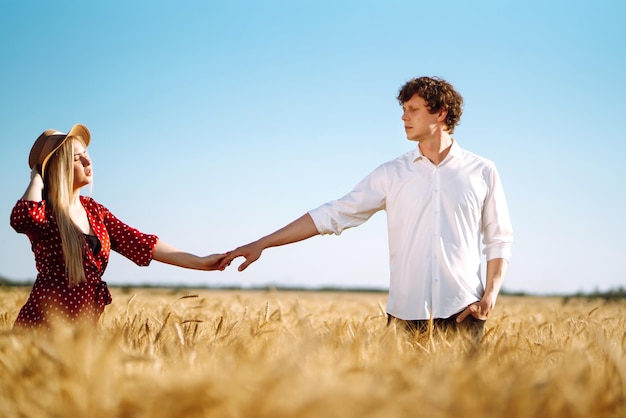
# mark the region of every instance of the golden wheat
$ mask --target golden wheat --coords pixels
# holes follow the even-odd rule
[[[386,295],[378,293],[305,292],[128,290],[112,289],[115,302],[106,309],[97,328],[64,329],[48,336],[11,331],[12,323],[28,294],[28,289],[0,288],[0,416],[5,417],[353,417],[393,417],[416,416],[443,417],[626,417],[626,303],[552,298],[501,297],[480,345],[454,333],[410,336],[387,324],[384,309]]]

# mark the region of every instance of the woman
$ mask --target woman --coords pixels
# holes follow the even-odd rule
[[[165,263],[197,270],[223,270],[218,266],[226,254],[215,254],[203,257],[179,251],[162,241],[155,235],[145,234],[121,222],[103,206],[91,198],[79,195],[81,188],[92,183],[92,166],[86,150],[90,142],[90,133],[84,125],[76,124],[67,134],[53,130],[46,130],[35,142],[28,157],[31,170],[30,183],[23,197],[16,203],[11,215],[11,225],[17,232],[26,234],[31,242],[38,273],[28,300],[21,310],[14,324],[15,328],[50,328],[57,323],[72,324],[97,322],[106,305],[111,303],[111,296],[106,284],[101,278],[106,268],[111,250],[115,251],[141,266],[147,266],[152,259]]]

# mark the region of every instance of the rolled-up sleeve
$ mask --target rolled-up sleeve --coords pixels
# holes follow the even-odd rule
[[[341,198],[324,204],[313,210],[309,211],[319,233],[323,235],[328,234],[340,235],[344,230],[358,226],[365,222],[375,213],[385,208],[385,195],[384,182],[382,178],[385,174],[383,168],[380,167],[357,184],[353,190]]]
[[[26,234],[30,236],[34,234],[49,222],[46,213],[46,201],[31,201],[19,199],[13,208],[10,218],[10,224],[16,232]]]
[[[158,240],[158,236],[150,234],[146,234],[122,222],[110,212],[106,210],[104,220],[111,242],[111,249],[117,252],[140,266],[148,266],[152,260],[154,249]]]
[[[483,252],[487,260],[498,258],[509,260],[511,256],[511,248],[513,240],[513,232],[507,204],[504,192],[499,175],[494,165],[489,167],[488,178],[488,183],[489,190],[485,202],[483,210]]]

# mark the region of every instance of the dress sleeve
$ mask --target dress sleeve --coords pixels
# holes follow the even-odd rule
[[[101,206],[103,210],[103,218],[111,243],[111,249],[117,252],[140,266],[148,266],[152,260],[154,249],[158,240],[158,236],[150,234],[146,234],[122,222],[107,209]]]
[[[13,208],[10,218],[10,224],[16,232],[23,233],[32,238],[38,234],[41,229],[47,225],[49,221],[46,212],[46,201],[31,201],[19,199]]]

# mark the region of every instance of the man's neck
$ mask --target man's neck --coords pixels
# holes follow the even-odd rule
[[[431,138],[419,141],[419,146],[421,153],[435,165],[439,165],[447,156],[454,141],[452,137],[447,132],[443,132],[441,135]]]

